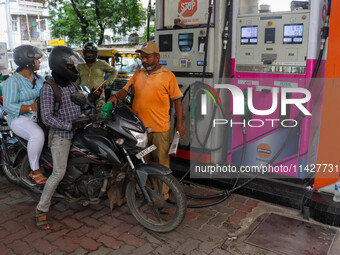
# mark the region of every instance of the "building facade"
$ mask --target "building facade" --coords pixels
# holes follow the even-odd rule
[[[52,39],[48,24],[49,16],[48,6],[44,4],[45,0],[0,0],[0,42],[6,42],[7,44],[8,50],[12,51],[16,47],[22,44],[30,44],[46,50],[48,40]]]

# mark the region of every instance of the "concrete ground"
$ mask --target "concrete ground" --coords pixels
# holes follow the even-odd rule
[[[235,194],[222,203],[212,207],[197,209],[188,209],[185,221],[174,231],[165,234],[161,234],[146,230],[134,219],[126,205],[114,209],[112,215],[106,201],[102,204],[85,207],[74,205],[68,208],[60,204],[51,208],[49,219],[52,225],[52,231],[39,231],[34,224],[33,211],[36,203],[25,190],[8,182],[4,177],[0,175],[0,254],[28,254],[32,255],[39,254],[97,254],[101,255],[108,254],[154,254],[193,254],[198,255],[209,254],[214,255],[225,254],[274,255],[283,253],[278,253],[247,244],[245,240],[249,236],[268,213],[274,213],[301,220],[302,216],[299,211],[270,204]],[[323,225],[310,220],[310,222],[337,230],[333,243],[326,244],[325,250],[329,249],[328,255],[340,255],[340,238],[339,229]],[[218,191],[210,188],[194,185],[185,185],[185,189],[198,194],[211,194]]]

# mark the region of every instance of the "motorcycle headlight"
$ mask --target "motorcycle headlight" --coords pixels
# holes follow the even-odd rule
[[[147,146],[148,140],[147,132],[141,133],[130,130],[131,134],[134,136],[137,141],[137,142],[136,146],[141,148],[145,148]]]

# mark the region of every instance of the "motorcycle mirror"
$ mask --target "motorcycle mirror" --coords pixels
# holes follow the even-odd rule
[[[79,87],[81,91],[89,94],[91,92],[89,88],[87,86],[79,85]]]
[[[80,92],[75,92],[71,94],[71,101],[76,104],[82,106],[86,105],[87,103],[86,97]]]

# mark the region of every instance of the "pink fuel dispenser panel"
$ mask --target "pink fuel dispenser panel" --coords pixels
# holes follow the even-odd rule
[[[233,71],[234,77],[230,83],[242,90],[245,97],[246,115],[233,115],[233,101],[230,102],[230,115],[229,124],[233,123],[229,135],[228,162],[232,164],[240,164],[243,144],[242,125],[245,125],[247,145],[246,155],[244,165],[249,166],[262,166],[268,164],[277,152],[283,147],[282,151],[278,157],[271,165],[282,169],[277,174],[303,179],[313,174],[312,165],[316,163],[316,159],[320,128],[323,82],[323,64],[320,69],[321,78],[315,80],[311,86],[311,79],[318,55],[320,42],[320,30],[324,21],[325,10],[327,3],[321,0],[301,1],[292,1],[289,9],[275,12],[271,12],[271,5],[255,5],[251,8],[244,8],[246,0],[240,2],[237,11],[238,15],[234,26],[233,39]],[[301,109],[293,104],[287,104],[286,109],[281,109],[281,95],[283,88],[302,88],[311,91],[311,98],[304,106],[312,115],[300,113]],[[258,110],[269,110],[273,105],[273,91],[278,91],[278,103],[275,111],[268,115],[259,115],[252,113],[248,99],[252,96],[253,107]],[[305,93],[292,92],[284,95],[288,100],[306,97]],[[299,115],[302,121],[294,121]],[[251,88],[252,93],[248,93],[247,88]],[[290,133],[295,125],[294,132]],[[291,138],[287,140],[289,134]]]

